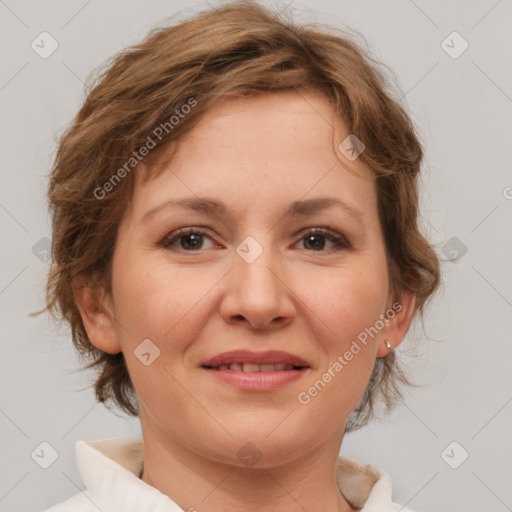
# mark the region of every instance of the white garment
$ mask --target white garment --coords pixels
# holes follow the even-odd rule
[[[76,456],[78,468],[86,489],[64,501],[47,509],[43,512],[125,512],[184,512],[181,508],[165,494],[141,480],[138,476],[141,472],[143,461],[143,447],[142,440],[137,438],[110,438],[96,441],[85,441],[81,440],[76,443]],[[391,501],[391,478],[386,472],[374,465],[363,465],[353,460],[339,456],[337,464],[337,481],[341,492],[350,504],[364,512],[413,512]]]

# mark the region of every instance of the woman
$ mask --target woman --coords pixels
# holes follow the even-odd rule
[[[141,421],[143,439],[110,439],[77,443],[77,460],[86,490],[47,510],[62,511],[282,510],[373,511],[407,510],[392,502],[390,477],[383,469],[338,456],[344,434],[368,424],[379,402],[389,411],[400,396],[399,385],[408,383],[393,354],[439,284],[439,266],[434,250],[418,229],[418,175],[423,152],[408,116],[387,90],[385,77],[359,47],[332,29],[297,26],[252,2],[237,2],[196,16],[173,27],[156,29],[140,44],[120,53],[98,79],[73,123],[61,139],[47,192],[53,217],[53,256],[47,289],[47,310],[69,321],[75,347],[99,372],[94,388],[99,402],[112,402]]]

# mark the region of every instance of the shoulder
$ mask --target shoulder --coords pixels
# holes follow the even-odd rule
[[[92,511],[97,512],[98,510],[97,506],[93,502],[84,492],[80,492],[67,499],[41,511],[42,512],[88,512]]]
[[[414,512],[413,510],[392,501],[392,484],[390,475],[383,469],[373,464],[365,464],[354,459],[349,458],[342,456],[338,457],[336,472],[338,487],[345,498],[351,506],[362,512]]]
[[[388,508],[384,509],[386,512],[417,512],[414,510],[393,502],[389,506],[388,504]]]

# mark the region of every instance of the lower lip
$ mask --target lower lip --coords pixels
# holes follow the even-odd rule
[[[240,389],[247,390],[264,391],[277,389],[283,386],[294,382],[303,377],[310,368],[304,368],[300,370],[263,372],[248,372],[229,370],[217,370],[202,368],[218,379]]]

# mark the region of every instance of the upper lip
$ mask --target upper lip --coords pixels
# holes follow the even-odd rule
[[[308,362],[300,357],[283,351],[271,350],[272,351],[257,352],[246,350],[235,350],[233,351],[223,353],[203,361],[200,366],[216,367],[222,364],[240,363],[265,364],[276,364],[280,363],[289,364],[302,367],[308,367],[310,366]]]

